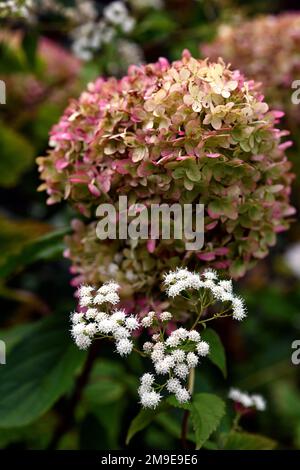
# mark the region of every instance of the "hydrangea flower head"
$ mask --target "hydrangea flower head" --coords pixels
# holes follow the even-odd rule
[[[218,269],[229,269],[232,276],[243,275],[255,260],[267,255],[269,246],[275,243],[276,233],[287,229],[289,224],[287,218],[293,211],[289,204],[290,185],[293,177],[281,143],[283,133],[275,128],[277,114],[270,111],[255,83],[246,81],[239,71],[230,69],[222,60],[212,64],[207,60],[196,60],[185,50],[181,59],[170,64],[166,59],[159,59],[157,63],[130,67],[127,75],[122,78],[99,79],[89,85],[78,100],[73,101],[51,133],[52,149],[47,156],[38,159],[40,173],[44,182],[41,188],[47,190],[49,205],[67,199],[82,213],[89,217],[94,214],[97,206],[108,199],[116,205],[120,194],[126,194],[131,203],[144,203],[147,207],[152,203],[203,203],[205,208],[205,247],[200,251],[191,253],[190,262],[208,263]],[[135,247],[136,258],[141,262],[131,264],[127,241],[118,240],[104,246],[96,237],[95,227],[92,223],[82,229],[91,233],[84,243],[77,236],[70,240],[69,257],[76,261],[74,271],[82,274],[83,279],[96,285],[104,281],[99,270],[91,267],[100,250],[106,250],[106,256],[100,256],[105,270],[118,268],[114,260],[118,254],[124,262],[120,272],[128,271],[128,284],[145,285],[145,272],[150,284],[158,280],[154,273],[167,271],[170,257],[179,256],[182,260],[185,255],[185,240],[159,240],[153,244],[140,239]],[[88,253],[86,244],[95,245]]]

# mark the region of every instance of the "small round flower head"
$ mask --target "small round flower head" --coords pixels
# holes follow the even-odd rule
[[[198,354],[201,356],[205,356],[209,354],[209,345],[208,343],[204,341],[200,341],[196,346]]]
[[[240,389],[235,389],[231,388],[229,392],[228,397],[237,403],[241,404],[243,407],[248,408],[253,407],[253,401],[250,395],[246,393],[239,390]]]
[[[117,341],[116,345],[116,349],[118,353],[122,356],[126,356],[130,354],[132,351],[133,347],[133,343],[129,339],[125,338],[118,341]]]
[[[83,314],[81,313],[73,312],[75,313],[71,314],[71,320],[73,324],[76,324],[82,321],[83,319]]]
[[[87,325],[86,326],[84,331],[88,336],[92,337],[97,333],[98,329],[97,324],[93,322],[92,322]]]
[[[170,312],[166,311],[165,311],[161,313],[160,316],[160,320],[163,321],[168,321],[172,319],[172,314]]]
[[[109,281],[109,282],[102,285],[97,291],[97,293],[104,295],[106,295],[110,293],[114,293],[118,291],[120,288],[119,284],[118,284],[113,281]]]
[[[187,355],[186,359],[187,361],[188,367],[192,368],[196,367],[199,361],[197,355],[192,352],[189,352]]]
[[[109,292],[109,293],[105,295],[105,302],[109,303],[113,305],[114,305],[118,304],[120,300],[119,295],[115,292]]]
[[[180,349],[175,349],[172,353],[172,357],[174,358],[175,362],[182,363],[180,362],[184,362],[186,356],[184,351]]]
[[[156,342],[160,340],[160,334],[158,333],[156,333],[152,335],[152,339],[155,343]]]
[[[116,310],[112,313],[111,317],[114,321],[123,322],[125,321],[126,317],[126,315],[125,310]]]
[[[137,193],[150,200],[154,192],[158,203],[164,202],[168,193],[169,202],[183,204],[186,191],[193,191],[196,199],[206,194],[205,215],[206,225],[222,224],[224,235],[221,240],[217,229],[206,230],[206,246],[199,252],[190,253],[188,260],[192,266],[198,258],[213,265],[221,265],[235,276],[247,270],[261,254],[261,244],[273,243],[275,233],[288,227],[289,197],[292,178],[290,167],[281,144],[282,133],[276,131],[273,114],[269,112],[256,83],[248,82],[238,70],[233,70],[220,59],[217,63],[193,58],[188,51],[184,51],[181,59],[171,63],[161,58],[155,63],[130,68],[127,75],[119,80],[114,77],[106,79],[97,78],[77,100],[73,100],[51,133],[53,147],[47,155],[38,161],[44,188],[49,194],[48,203],[56,203],[66,197],[66,184],[70,189],[67,195],[69,201],[89,217],[92,209],[104,192],[117,207],[120,192],[127,193],[129,201]],[[118,250],[106,246],[106,257],[98,241],[94,223],[90,222],[84,226],[77,240],[69,239],[69,256],[74,262],[74,271],[96,282],[104,278]],[[181,259],[186,259],[183,244],[157,240],[152,266],[147,275],[150,290],[154,287],[157,275],[170,269],[171,257],[180,255]],[[201,177],[201,185],[188,179],[182,168],[181,156],[188,152],[192,156],[190,163]],[[252,208],[258,203],[252,195],[261,195],[261,218],[251,226],[244,207]],[[140,286],[133,291],[139,294],[145,285],[140,281],[146,277],[142,267],[136,267],[128,257],[126,262],[137,277],[130,282]],[[139,259],[146,259],[149,255],[149,243],[140,239],[136,248]],[[228,178],[220,178],[220,171],[239,161],[239,168]],[[265,181],[270,186],[276,185],[271,208]],[[214,203],[226,194],[226,211]],[[127,266],[119,269],[118,274],[125,279]],[[281,172],[269,171],[275,161]],[[106,272],[100,274],[99,261],[105,264]],[[241,193],[238,199],[234,191],[238,185]],[[233,260],[241,262],[238,271]],[[190,285],[197,281],[191,274]],[[270,234],[266,242],[266,225]],[[93,235],[87,240],[85,236],[87,232]],[[175,128],[181,133],[178,137],[174,133]],[[154,167],[148,172],[149,162]],[[99,155],[103,156],[99,166]],[[267,255],[267,245],[263,251]]]
[[[169,287],[167,291],[167,295],[172,298],[176,297],[176,296],[180,295],[180,293],[188,288],[188,286],[185,280],[179,280],[174,284]]]
[[[153,343],[149,342],[145,342],[143,345],[143,349],[145,353],[150,353],[152,351],[153,347]]]
[[[161,395],[158,393],[154,391],[149,391],[151,392],[146,392],[141,395],[141,397],[140,401],[143,407],[148,408],[153,408],[153,409],[157,407],[161,400]]]
[[[92,341],[88,336],[84,334],[81,334],[75,337],[75,342],[79,349],[85,350],[86,349],[91,345]]]
[[[174,371],[175,375],[182,379],[184,379],[188,376],[189,370],[188,366],[183,363],[180,363],[175,366]]]
[[[211,269],[206,269],[203,273],[204,278],[207,280],[211,280],[213,281],[218,279],[218,275],[216,271]]]
[[[253,395],[251,395],[252,400],[255,408],[259,411],[265,411],[266,409],[266,400],[261,395],[255,394]]]
[[[125,322],[126,328],[127,328],[131,331],[136,330],[140,326],[139,322],[135,316],[130,316],[126,318]]]
[[[155,369],[158,374],[166,374],[170,372],[170,370],[174,365],[174,358],[171,356],[169,355],[167,356],[155,363]]]
[[[95,308],[88,308],[85,314],[85,317],[88,319],[95,319],[98,313],[98,310]]]
[[[185,388],[181,387],[175,392],[175,396],[177,400],[181,403],[184,403],[189,401],[190,399],[190,395],[188,391]]]
[[[97,322],[100,322],[105,319],[108,319],[108,315],[104,312],[98,312],[95,318],[96,323]]]
[[[201,338],[199,333],[195,330],[191,330],[188,335],[188,339],[194,342],[199,342]]]
[[[141,325],[146,328],[151,326],[153,323],[155,315],[155,313],[154,311],[150,311],[141,321]]]
[[[229,293],[232,293],[233,287],[232,280],[220,280],[219,282],[219,286],[223,289]]]
[[[98,294],[94,297],[93,302],[96,305],[101,305],[105,302],[106,298],[105,296],[101,294]]]
[[[161,349],[156,349],[154,345],[151,355],[151,358],[153,362],[155,362],[163,360],[164,356],[164,351]]]
[[[167,390],[171,393],[176,393],[180,388],[181,390],[181,385],[180,381],[176,378],[170,378],[167,382],[166,386]]]
[[[177,347],[180,343],[180,338],[175,335],[172,335],[172,334],[167,338],[166,343],[166,345],[172,347]]]

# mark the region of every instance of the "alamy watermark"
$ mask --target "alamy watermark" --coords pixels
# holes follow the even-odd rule
[[[96,231],[97,237],[101,240],[111,239],[112,240],[118,239],[123,240],[129,239],[134,240],[154,240],[161,239],[165,240],[176,239],[184,240],[186,250],[200,250],[204,244],[204,204],[182,204],[176,203],[169,205],[165,203],[161,204],[151,204],[148,206],[144,204],[138,203],[128,206],[127,196],[120,196],[117,205],[108,203],[104,203],[99,205],[96,211],[96,216],[102,218],[97,224]]]
[[[6,85],[4,81],[2,80],[0,80],[0,104],[6,104]]]
[[[5,365],[6,363],[6,345],[4,341],[2,340],[0,340],[0,365]]]
[[[291,359],[292,364],[295,365],[299,365],[300,363],[300,340],[294,340],[291,346],[294,351],[292,354]]]

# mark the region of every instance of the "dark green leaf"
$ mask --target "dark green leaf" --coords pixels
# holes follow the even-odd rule
[[[131,440],[134,435],[148,426],[156,417],[159,414],[167,409],[167,406],[164,404],[162,404],[153,410],[151,409],[141,409],[137,416],[133,419],[128,430],[127,436],[126,439],[126,444],[128,444]]]
[[[31,144],[21,135],[1,123],[0,128],[1,155],[0,164],[0,186],[8,187],[16,185],[20,177],[32,164],[34,155],[34,150]]]
[[[226,357],[224,348],[219,336],[214,330],[210,329],[205,329],[201,334],[202,338],[209,343],[210,348],[210,352],[208,357],[211,361],[213,363],[220,369],[226,379],[227,374]]]
[[[260,435],[256,434],[252,434],[244,432],[233,432],[229,434],[229,435],[225,445],[224,449],[229,450],[273,450],[276,446],[276,442],[270,438]]]
[[[50,259],[58,255],[61,255],[64,249],[63,240],[64,235],[70,232],[70,229],[62,229],[43,236],[25,245],[21,251],[21,252],[8,258],[4,264],[0,268],[0,278],[6,277],[18,269],[22,268],[27,265],[41,260]]]
[[[68,329],[68,318],[61,316],[54,316],[40,321],[39,326],[21,340],[8,356],[6,365],[0,368],[0,427],[6,428],[23,426],[32,422],[47,411],[57,400],[61,396],[72,389],[74,382],[74,376],[81,367],[86,357],[86,353],[78,350],[71,340]]]

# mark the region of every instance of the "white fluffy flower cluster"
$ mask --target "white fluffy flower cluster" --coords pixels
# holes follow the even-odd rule
[[[8,17],[13,16],[26,18],[29,17],[30,13],[30,9],[32,8],[33,4],[32,0],[0,0],[0,18],[3,17]]]
[[[167,288],[167,295],[170,297],[175,297],[179,295],[184,291],[191,289],[199,290],[202,289],[208,289],[216,301],[226,302],[230,302],[232,306],[232,317],[237,320],[243,320],[246,316],[246,310],[243,299],[233,293],[233,286],[231,280],[219,280],[217,272],[213,270],[208,269],[201,273],[190,272],[187,268],[182,268],[170,272],[164,276],[164,283]]]
[[[119,297],[118,293],[119,285],[112,281],[105,284],[96,291],[92,286],[84,285],[79,288],[78,293],[80,306],[86,308],[86,312],[76,312],[71,315],[71,320],[72,324],[71,333],[77,346],[81,349],[85,349],[91,345],[92,341],[95,337],[110,337],[115,341],[117,353],[123,356],[130,354],[133,348],[133,343],[131,339],[133,331],[139,328],[140,324],[136,317],[132,315],[126,315],[125,311],[116,309],[108,313],[110,307],[116,305],[119,301]]]
[[[129,0],[129,3],[134,7],[132,8],[140,9],[140,10],[152,8],[153,9],[161,9],[163,6],[163,0]]]
[[[157,375],[167,375],[168,379],[164,386],[169,393],[175,394],[176,399],[182,403],[186,402],[190,399],[190,395],[187,389],[183,386],[181,381],[185,381],[191,369],[197,366],[200,357],[206,356],[209,352],[209,346],[207,342],[201,340],[200,334],[195,330],[189,331],[183,328],[178,328],[172,332],[168,338],[164,341],[156,337],[160,335],[154,335],[154,342],[145,342],[143,349],[150,357]],[[155,379],[154,375],[148,373],[141,376],[141,383],[138,391],[142,406],[151,408],[155,408],[159,403],[162,397],[155,387],[159,390],[163,387],[154,383]]]
[[[248,393],[240,391],[239,389],[231,388],[229,392],[228,397],[245,408],[254,408],[258,410],[259,411],[264,411],[266,408],[266,402],[264,398],[260,395],[256,394],[250,395]]]
[[[84,11],[82,6],[78,5],[81,9],[86,19],[73,31],[72,35],[74,40],[72,48],[76,56],[85,61],[92,59],[94,52],[100,50],[102,46],[109,43],[115,36],[118,30],[126,34],[130,33],[133,29],[135,25],[135,19],[130,16],[127,8],[123,1],[115,1],[106,6],[103,10],[103,17],[98,21],[98,12],[93,2],[87,0],[83,2],[85,6]]]

